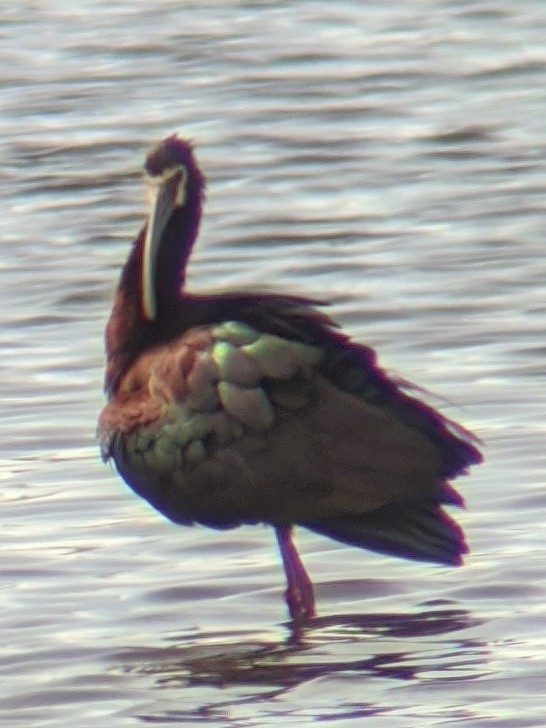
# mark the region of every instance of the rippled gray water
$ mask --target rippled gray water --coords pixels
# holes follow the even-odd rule
[[[544,726],[546,713],[545,394],[546,263],[544,258],[546,98],[546,7],[541,0],[365,3],[300,0],[285,2],[106,1],[88,4],[67,1],[4,4],[0,24],[1,240],[0,320],[2,417],[0,423],[1,530],[0,535],[0,722],[41,727],[160,725],[258,726],[328,724],[343,726]],[[473,551],[464,569],[454,570],[378,557],[301,531],[297,540],[316,584],[320,616],[298,643],[285,623],[282,572],[270,532],[260,526],[223,533],[173,527],[138,501],[99,460],[94,440],[95,419],[102,405],[102,334],[119,268],[144,214],[139,168],[148,144],[175,130],[193,138],[210,183],[206,217],[192,267],[192,287],[269,286],[331,298],[336,316],[355,336],[379,349],[383,365],[443,396],[443,410],[475,430],[486,444],[487,463],[459,482],[469,507],[461,516]]]

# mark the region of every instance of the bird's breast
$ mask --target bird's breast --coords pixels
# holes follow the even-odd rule
[[[229,485],[234,479],[250,483],[253,477],[248,466],[248,458],[257,451],[267,449],[270,434],[283,418],[307,404],[311,391],[305,384],[322,355],[319,348],[260,332],[242,323],[226,322],[219,325],[192,329],[174,341],[144,352],[122,378],[116,392],[101,414],[99,421],[99,435],[104,459],[114,460],[121,475],[135,491],[175,521],[204,520],[203,509],[218,510],[218,515],[210,514],[209,520],[226,519],[242,508],[226,502]]]

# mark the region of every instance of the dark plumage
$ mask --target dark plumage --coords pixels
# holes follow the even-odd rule
[[[448,482],[482,459],[472,435],[411,395],[377,366],[374,352],[344,335],[313,301],[294,296],[242,293],[196,296],[184,290],[185,268],[198,231],[205,184],[189,143],[173,135],[152,149],[144,165],[155,194],[149,218],[137,237],[124,267],[106,332],[107,365],[105,386],[109,401],[100,416],[99,432],[104,460],[111,458],[129,486],[174,523],[199,523],[217,528],[264,522],[275,526],[288,582],[287,599],[294,620],[314,615],[313,588],[291,540],[291,527],[296,523],[337,540],[389,554],[456,565],[467,550],[461,528],[441,509],[443,504],[462,505],[462,499]]]

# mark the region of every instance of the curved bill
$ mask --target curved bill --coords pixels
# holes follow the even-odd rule
[[[147,320],[154,320],[157,313],[156,286],[156,270],[157,254],[165,228],[175,208],[175,204],[177,180],[171,177],[152,189],[150,210],[143,250],[142,265],[142,311]]]

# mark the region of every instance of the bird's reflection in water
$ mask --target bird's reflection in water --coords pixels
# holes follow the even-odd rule
[[[475,639],[455,635],[480,623],[466,611],[453,607],[424,606],[419,613],[345,614],[313,619],[283,640],[279,642],[254,641],[251,633],[222,633],[194,635],[190,639],[178,638],[175,644],[165,648],[128,650],[116,655],[124,671],[152,676],[157,687],[206,686],[224,688],[247,686],[247,691],[238,690],[238,700],[273,698],[303,683],[320,677],[348,672],[370,678],[377,677],[411,681],[425,675],[440,676],[444,679],[471,679],[483,675],[487,657],[485,644]]]

